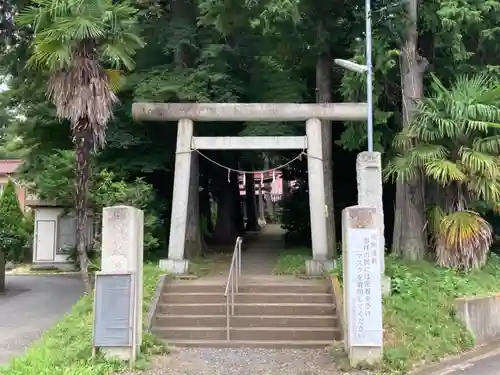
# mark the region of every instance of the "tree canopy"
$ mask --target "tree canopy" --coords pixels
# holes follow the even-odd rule
[[[73,149],[75,121],[86,115],[99,128],[95,140],[107,147],[90,156],[96,177],[104,170],[123,182],[132,183],[138,179],[150,186],[164,234],[169,224],[175,151],[176,125],[170,122],[153,123],[132,121],[131,104],[135,101],[175,102],[278,102],[365,101],[366,77],[333,65],[334,57],[364,63],[364,5],[362,1],[277,0],[229,2],[218,0],[137,0],[129,2],[62,0],[5,0],[0,4],[0,75],[8,78],[9,90],[0,94],[0,155],[23,155],[25,178],[35,184],[49,180],[38,177],[49,169],[47,162]],[[496,131],[482,129],[479,122],[498,123],[498,102],[492,101],[500,78],[499,1],[469,1],[439,0],[431,2],[377,0],[372,2],[375,123],[374,136],[376,149],[383,152],[384,163],[405,185],[386,182],[384,199],[387,239],[394,228],[396,252],[411,259],[423,256],[426,224],[425,209],[436,204],[433,183],[448,185],[450,181],[465,181],[475,200],[491,203],[497,199],[496,184],[489,183],[497,164]],[[332,123],[331,128],[331,157],[333,161],[333,191],[338,233],[340,210],[356,202],[355,153],[366,147],[365,123]],[[197,135],[304,135],[304,123],[230,123],[197,124]],[[295,203],[285,207],[301,214],[287,214],[290,232],[296,231],[304,244],[310,242],[307,194],[307,171],[302,160],[287,168],[285,174],[298,180],[300,187],[294,194]],[[76,93],[67,88],[79,82],[74,65],[80,57],[75,51],[88,46],[96,76],[108,89],[94,92],[84,107],[75,107]],[[220,203],[233,195],[235,181],[228,181],[226,171],[200,157],[200,185]],[[258,170],[264,168],[264,154],[247,152],[207,152],[208,157],[231,168]],[[294,157],[288,152],[264,153],[271,166]],[[200,215],[207,220],[211,218],[204,201],[208,196],[200,193]],[[223,227],[224,237],[233,238],[239,224]],[[222,204],[228,217],[237,217],[236,207]],[[408,77],[416,72],[422,80],[416,87]],[[452,140],[460,134],[465,136],[458,150]],[[422,174],[422,183],[409,183],[408,178]],[[467,110],[471,117],[466,124],[459,119]],[[393,226],[395,198],[397,223],[407,227]],[[61,193],[52,187],[45,192],[56,195]],[[448,174],[434,168],[447,165]],[[410,242],[422,248],[416,254]],[[15,134],[16,144],[7,136],[3,134]],[[119,92],[113,83],[119,75]],[[402,139],[412,138],[405,148]],[[162,235],[160,248],[168,240]],[[480,170],[482,181],[473,170]],[[42,69],[26,69],[31,65]]]

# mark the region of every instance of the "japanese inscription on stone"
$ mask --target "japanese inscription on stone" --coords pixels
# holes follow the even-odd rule
[[[382,345],[382,316],[380,258],[378,246],[379,233],[377,229],[348,229],[348,241],[349,247],[347,253],[348,275],[348,298],[351,302],[348,320],[349,328],[349,344],[352,346],[373,346],[377,347]]]

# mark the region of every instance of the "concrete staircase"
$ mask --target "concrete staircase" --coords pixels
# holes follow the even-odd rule
[[[182,280],[167,280],[157,307],[152,329],[155,334],[172,345],[181,346],[229,347],[263,347],[286,348],[325,347],[342,338],[330,286],[326,280],[304,280],[282,277],[259,276],[252,278],[244,278],[240,284],[239,293],[235,294],[235,315],[230,317],[230,340],[227,342],[226,300],[224,296],[225,280],[215,279],[211,282],[201,279],[192,281]]]

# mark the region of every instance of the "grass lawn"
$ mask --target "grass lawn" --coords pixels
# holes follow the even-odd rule
[[[500,256],[491,253],[489,262],[482,270],[464,274],[451,270],[439,268],[428,262],[408,263],[388,257],[386,261],[386,273],[392,280],[393,294],[384,299],[384,369],[389,373],[405,373],[415,365],[436,361],[446,356],[459,353],[470,349],[474,343],[471,335],[455,316],[453,304],[455,298],[474,295],[489,295],[500,291]]]
[[[190,260],[189,265],[189,273],[196,276],[200,277],[208,275],[222,275],[226,274],[229,268],[233,254],[232,253],[216,253],[210,254],[204,257],[197,257]]]
[[[99,356],[92,361],[92,314],[93,302],[91,297],[85,295],[59,323],[49,330],[22,355],[15,358],[6,367],[0,367],[0,374],[5,375],[103,375],[128,369],[128,365],[117,361],[108,361]],[[144,295],[143,308],[146,315],[151,299],[153,298],[161,271],[154,265],[144,265]],[[165,347],[157,341],[149,334],[145,334],[141,350],[142,354],[137,363],[138,367],[143,367],[146,363],[145,359],[152,354],[164,352]]]
[[[307,260],[312,258],[312,249],[304,247],[300,247],[296,248],[285,249],[279,256],[276,264],[274,270],[273,268],[273,273],[277,275],[299,275],[305,273],[305,264]]]

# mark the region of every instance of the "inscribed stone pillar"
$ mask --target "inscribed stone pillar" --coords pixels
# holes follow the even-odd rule
[[[160,268],[167,270],[170,274],[183,274],[188,272],[188,261],[185,257],[185,246],[187,230],[188,210],[189,195],[192,190],[190,187],[192,169],[192,154],[191,145],[193,134],[194,125],[192,120],[187,119],[180,119],[178,125],[176,152],[173,193],[168,252],[168,259],[164,259],[160,260]]]
[[[313,259],[306,262],[306,273],[312,275],[319,275],[327,271],[333,267],[333,256],[334,248],[328,246],[327,233],[327,224],[328,208],[326,204],[325,179],[323,161],[323,156],[322,133],[321,123],[319,119],[309,119],[306,123],[306,131],[308,146],[307,156],[308,168],[309,193],[312,245]]]
[[[380,241],[379,240],[380,251],[381,273],[384,274],[385,270],[385,248],[384,225],[383,199],[381,154],[378,152],[362,152],[357,155],[356,167],[358,195],[358,204],[364,206],[375,207],[377,211],[376,218],[377,227],[379,231]],[[384,293],[385,294],[390,292],[390,280],[384,277],[382,281]]]
[[[343,209],[342,216],[343,276],[344,298],[344,328],[345,332],[344,341],[351,365],[355,366],[361,363],[373,364],[380,361],[382,357],[383,336],[382,323],[382,304],[379,237],[380,233],[377,226],[377,211],[375,207],[354,206]]]
[[[135,309],[135,318],[132,329],[135,330],[136,340],[136,348],[105,348],[106,355],[127,359],[135,358],[135,354],[139,351],[142,340],[142,321],[143,267],[143,240],[144,218],[143,211],[129,206],[114,206],[104,208],[102,220],[102,250],[101,271],[104,273],[113,273],[128,272],[132,273],[133,304],[132,308]]]

